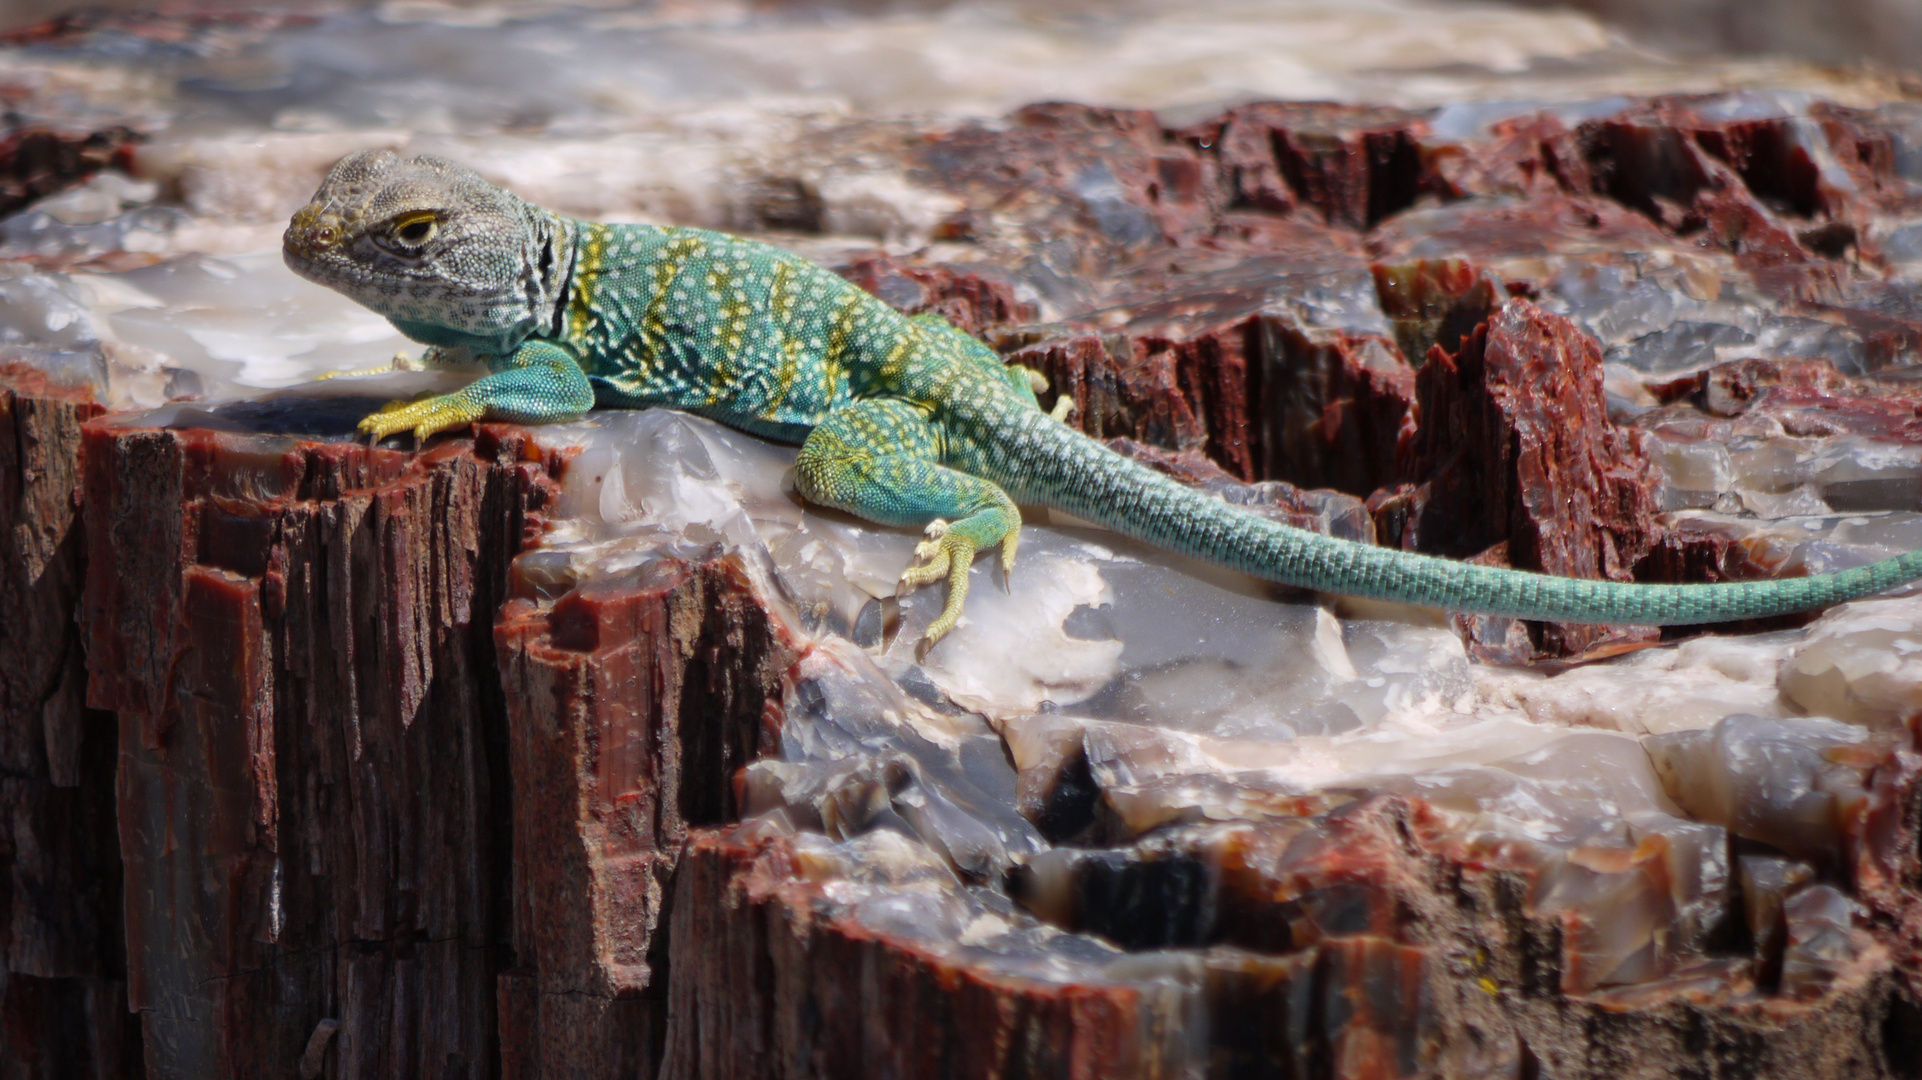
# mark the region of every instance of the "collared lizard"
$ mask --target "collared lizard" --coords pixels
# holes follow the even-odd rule
[[[800,447],[794,479],[804,498],[886,525],[926,529],[900,587],[910,589],[947,579],[946,605],[924,634],[932,644],[957,625],[976,552],[998,546],[1004,573],[1016,557],[1021,504],[1056,508],[1160,547],[1292,586],[1461,611],[1589,623],[1700,624],[1811,609],[1877,593],[1922,575],[1922,550],[1838,573],[1761,582],[1661,585],[1574,579],[1475,565],[1327,537],[1247,514],[1115,454],[1039,407],[1034,377],[936,316],[906,316],[828,270],[763,243],[698,229],[588,223],[540,209],[446,159],[369,150],[339,161],[285,232],[284,259],[297,274],[343,292],[427,347],[427,362],[479,361],[492,371],[458,392],[386,406],[359,424],[373,438],[409,430],[418,438],[483,419],[530,423],[574,420],[595,407],[682,409]]]

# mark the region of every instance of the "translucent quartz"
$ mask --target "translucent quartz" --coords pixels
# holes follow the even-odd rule
[[[1891,605],[1859,604],[1842,609],[1818,622],[1777,677],[1784,697],[1808,712],[1871,728],[1884,728],[1910,718],[1922,707],[1922,639],[1916,622]]]
[[[1873,761],[1855,761],[1838,751],[1864,742],[1871,735],[1866,729],[1821,717],[1762,717],[1737,714],[1719,720],[1713,728],[1655,736],[1647,746],[1671,796],[1694,818],[1726,827],[1740,837],[1761,841],[1792,856],[1816,862],[1832,861],[1843,851],[1841,828],[1849,805],[1864,798],[1866,774]]]
[[[1751,284],[1732,256],[1677,247],[1671,250],[1550,257],[1527,269],[1543,275],[1543,306],[1573,319],[1602,343],[1606,361],[1658,379],[1671,379],[1729,361],[1756,357],[1825,358],[1846,374],[1859,374],[1869,366],[1862,334],[1844,324],[1784,310]]]
[[[1648,448],[1664,474],[1664,509],[1712,508],[1725,511],[1747,511],[1764,518],[1829,514],[1835,510],[1922,510],[1922,446],[1851,434],[1815,435],[1789,434],[1775,418],[1764,416],[1717,423],[1695,422],[1663,423],[1653,428]]]
[[[385,320],[333,291],[317,288],[291,274],[276,251],[225,258],[191,255],[124,272],[21,273],[0,277],[0,341],[96,355],[99,367],[90,378],[113,408],[151,407],[171,397],[194,396],[205,402],[232,401],[308,381],[323,373],[365,369],[386,365],[397,351],[419,352]],[[352,384],[314,392],[339,393]]]
[[[1845,514],[1800,515],[1773,519],[1735,516],[1703,511],[1691,511],[1673,515],[1671,520],[1690,531],[1722,534],[1746,549],[1751,559],[1760,565],[1786,572],[1818,573],[1860,565],[1914,549],[1922,540],[1922,514],[1904,511]],[[1895,591],[1903,592],[1913,587],[1907,585]]]

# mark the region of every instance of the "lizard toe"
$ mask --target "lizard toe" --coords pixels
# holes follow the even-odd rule
[[[975,543],[961,532],[945,530],[939,540],[923,541],[921,549],[933,549],[924,553],[917,549],[917,563],[903,573],[900,593],[947,578],[948,591],[941,611],[923,633],[923,647],[930,647],[948,634],[958,623],[964,607],[969,585],[969,573],[976,551]]]
[[[435,433],[479,420],[485,413],[485,408],[458,394],[426,397],[421,400],[392,402],[361,420],[357,428],[377,440],[411,428],[417,440],[423,441]]]
[[[925,552],[918,547],[915,554],[916,562],[905,569],[897,585],[897,595],[904,595],[926,585],[940,580],[948,574],[952,557],[947,549],[937,545]]]
[[[903,573],[897,585],[896,595],[902,595],[939,580],[947,575],[951,559],[951,547],[944,541],[950,530],[950,523],[937,517],[924,528],[924,540],[917,544],[912,556],[913,562]]]
[[[931,647],[953,630],[960,620],[968,593],[969,573],[975,551],[974,545],[959,535],[950,534],[943,542],[947,557],[948,593],[941,611],[922,634],[923,647]]]
[[[417,441],[423,442],[429,437],[442,431],[461,427],[482,419],[486,409],[463,399],[457,394],[420,403],[428,407],[415,425],[414,432]]]
[[[394,406],[412,404],[405,402],[390,404],[363,418],[357,425],[357,430],[362,434],[367,435],[377,442],[411,426],[400,414]]]

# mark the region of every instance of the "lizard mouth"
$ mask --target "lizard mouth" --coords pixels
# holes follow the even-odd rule
[[[316,260],[316,252],[309,247],[304,238],[296,237],[290,229],[283,241],[283,262],[299,276],[325,285],[340,276],[339,268],[329,268],[333,272],[323,273]]]
[[[296,237],[291,230],[283,242],[283,263],[298,276],[310,282],[342,292],[359,299],[370,290],[377,289],[382,284],[373,273],[349,260],[336,255],[329,257],[330,251],[326,248],[315,249],[304,237]]]

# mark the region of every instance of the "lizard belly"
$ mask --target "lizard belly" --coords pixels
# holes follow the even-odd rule
[[[643,383],[639,385],[617,377],[593,376],[589,380],[595,391],[597,406],[607,408],[638,409],[660,407],[682,409],[761,436],[788,443],[801,443],[827,413],[826,408],[782,406],[769,408],[764,404],[709,397],[700,401]]]

